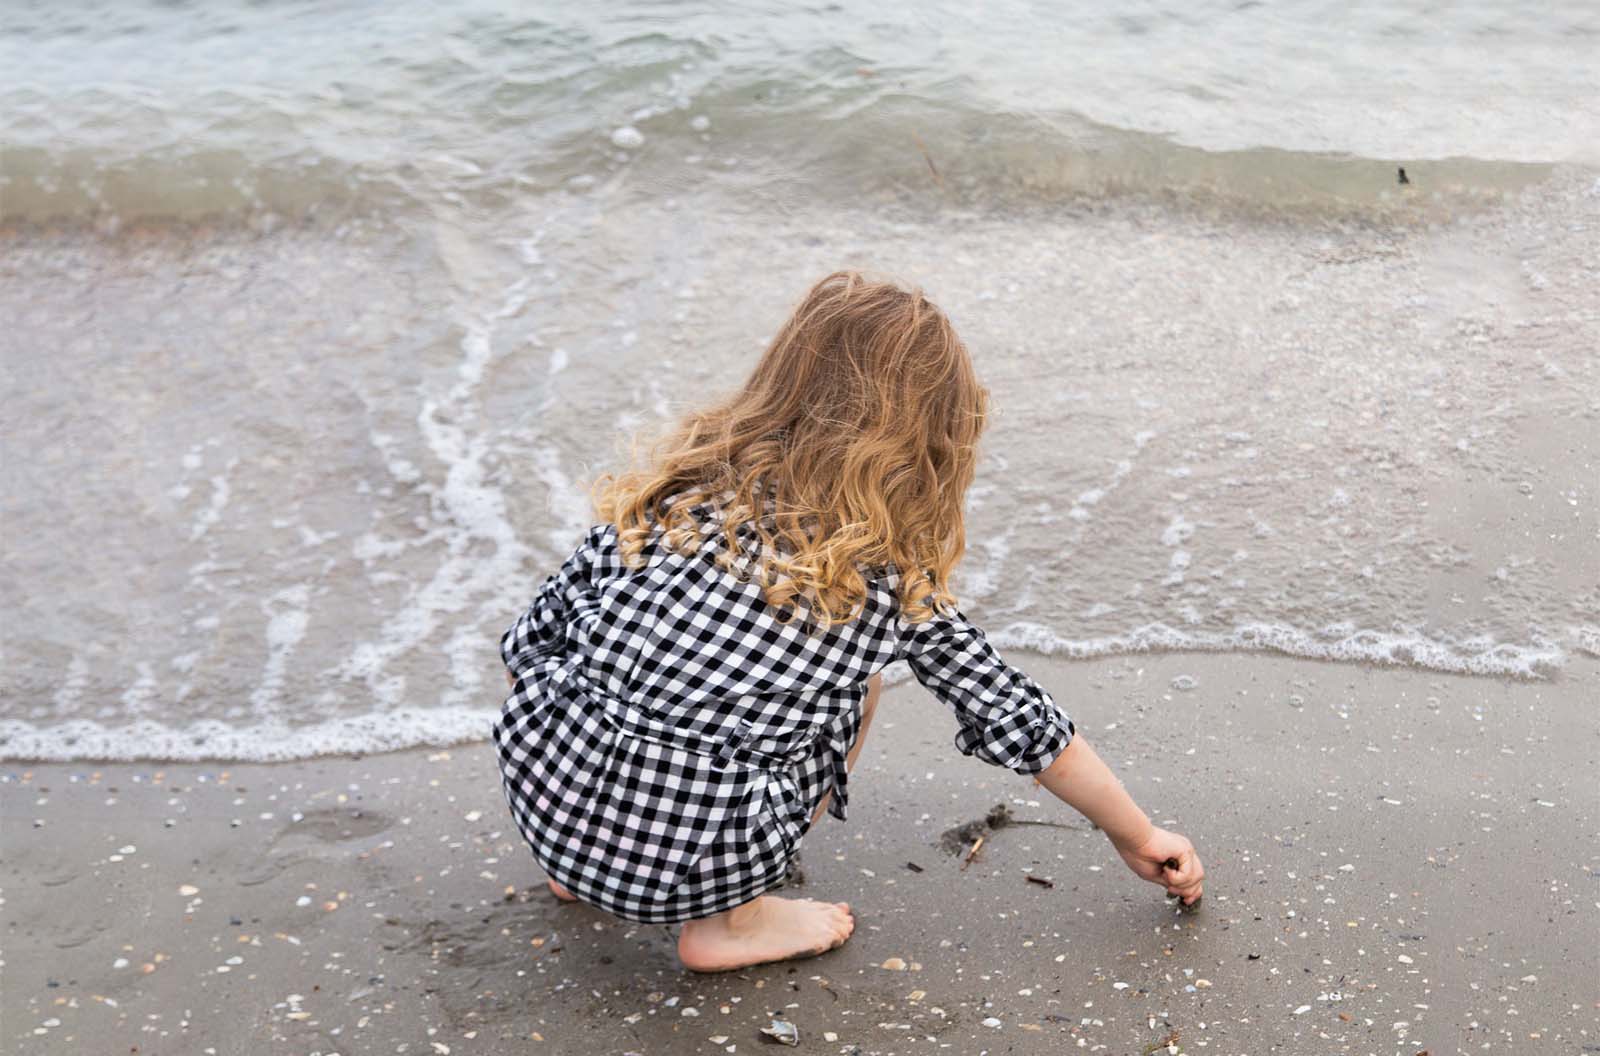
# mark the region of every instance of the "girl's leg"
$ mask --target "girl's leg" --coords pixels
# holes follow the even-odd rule
[[[847,770],[853,772],[853,768],[866,738],[882,689],[881,676],[873,675],[868,682],[868,693],[862,704],[862,713],[860,725],[854,742],[847,753]],[[819,801],[811,822],[813,827],[826,812],[832,792],[825,794]]]
[[[855,922],[847,903],[831,903],[808,899],[789,899],[766,895],[712,917],[685,923],[677,944],[682,963],[692,970],[707,972],[725,971],[773,961],[817,955],[843,944],[852,934]],[[861,722],[855,741],[847,753],[847,767],[852,770],[865,740],[881,691],[881,678],[873,676],[863,705]],[[823,795],[812,821],[814,825],[826,810],[829,796]]]
[[[563,886],[558,883],[553,879],[547,879],[549,889],[555,896],[559,900],[563,902],[572,902],[577,901],[576,896]]]

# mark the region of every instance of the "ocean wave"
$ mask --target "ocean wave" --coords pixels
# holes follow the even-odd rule
[[[346,139],[329,136],[311,116],[181,138],[131,100],[96,98],[94,111],[77,117],[87,127],[141,120],[155,121],[147,142],[37,132],[0,123],[0,222],[122,224],[148,220],[272,219],[276,222],[443,211],[486,220],[538,195],[610,192],[660,198],[712,188],[740,201],[755,191],[792,198],[893,202],[912,206],[999,209],[1086,199],[1146,197],[1243,212],[1345,214],[1424,219],[1491,202],[1549,176],[1552,165],[1453,157],[1407,162],[1411,184],[1398,186],[1396,159],[1271,148],[1213,150],[1183,144],[1161,135],[1096,123],[1070,111],[1019,113],[997,110],[976,99],[940,100],[903,92],[879,92],[844,108],[835,101],[796,105],[777,112],[750,104],[750,89],[737,85],[687,100],[550,126],[534,120],[516,134],[462,117],[457,125],[422,124],[407,133],[385,127]]]
[[[1591,17],[1586,4],[1558,5],[1534,17],[1496,3],[1429,16],[1428,46],[1419,49],[1406,3],[1356,19],[1308,76],[1302,45],[1323,29],[1320,12],[1202,3],[1178,18],[1159,4],[1066,4],[1047,18],[1023,0],[986,5],[980,16],[958,4],[834,4],[829,11],[682,5],[667,22],[653,4],[561,5],[533,13],[485,0],[445,5],[396,0],[379,17],[346,5],[188,7],[128,0],[94,5],[35,5],[12,13],[0,33],[0,192],[10,219],[195,217],[255,210],[295,215],[336,202],[492,208],[535,193],[623,182],[651,195],[712,182],[836,195],[888,187],[956,201],[1129,192],[1198,192],[1236,203],[1342,203],[1370,207],[1399,196],[1395,168],[1405,164],[1414,178],[1402,201],[1468,198],[1525,184],[1550,163],[1596,163]],[[902,18],[947,27],[941,33],[883,32]],[[1481,41],[1493,39],[1495,63],[1482,62]]]

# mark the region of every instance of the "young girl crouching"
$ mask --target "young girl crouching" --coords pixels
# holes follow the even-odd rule
[[[642,468],[597,482],[598,522],[501,639],[512,691],[493,730],[510,811],[555,891],[634,922],[683,923],[677,949],[686,968],[712,972],[823,952],[848,940],[854,925],[848,904],[773,897],[805,835],[824,812],[846,819],[849,774],[870,726],[884,668],[898,659],[956,714],[958,751],[1028,775],[1103,829],[1131,870],[1191,904],[1201,897],[1203,868],[1188,839],[1153,826],[1043,688],[1005,662],[958,607],[949,582],[964,548],[963,499],[973,477],[988,397],[947,317],[918,292],[839,271],[809,290],[736,395],[686,417]]]

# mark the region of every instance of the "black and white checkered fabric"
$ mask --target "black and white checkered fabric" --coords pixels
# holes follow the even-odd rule
[[[693,556],[679,555],[653,537],[639,569],[625,566],[612,525],[596,526],[501,639],[502,656],[516,683],[493,730],[511,813],[542,868],[581,899],[626,920],[669,923],[704,917],[751,900],[781,882],[823,794],[832,791],[830,814],[847,816],[846,754],[857,735],[868,678],[903,658],[920,681],[955,710],[959,751],[1020,772],[1036,772],[1051,763],[1073,736],[1073,726],[1040,686],[1002,661],[980,631],[957,612],[914,624],[901,619],[893,572],[871,579],[865,611],[851,623],[809,635],[799,623],[782,624],[754,586],[717,565],[722,538],[712,531]]]

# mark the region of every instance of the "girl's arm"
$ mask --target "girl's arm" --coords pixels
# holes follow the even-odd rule
[[[1050,766],[1037,775],[1041,784],[1104,831],[1130,869],[1142,878],[1165,886],[1168,894],[1179,896],[1187,906],[1201,898],[1204,870],[1192,845],[1186,837],[1155,827],[1081,734],[1076,735]]]

